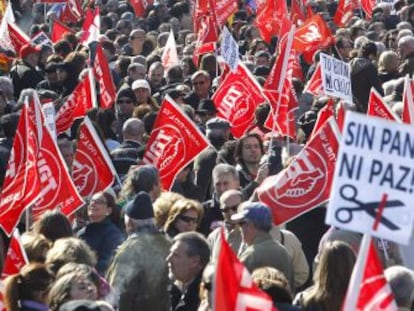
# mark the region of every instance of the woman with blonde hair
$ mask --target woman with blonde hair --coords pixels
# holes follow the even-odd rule
[[[195,231],[197,228],[203,216],[203,209],[200,203],[194,200],[186,199],[182,199],[175,202],[171,208],[164,226],[164,229],[168,237],[172,239],[178,234],[184,232]]]
[[[395,79],[399,78],[398,67],[399,69],[399,63],[400,63],[398,55],[395,51],[388,50],[383,52],[379,55],[378,68],[379,77],[382,83]]]
[[[314,285],[297,295],[295,299],[294,303],[303,307],[307,310],[340,311],[345,297],[349,282],[355,262],[356,258],[355,254],[350,246],[346,243],[338,241],[334,241],[328,243],[322,252],[319,263],[316,269],[313,277],[314,281]]]
[[[175,202],[181,199],[185,199],[183,196],[177,193],[173,192],[163,192],[160,196],[154,203],[153,205],[155,221],[157,228],[162,229],[163,229],[164,226],[168,218],[169,213],[172,207]]]
[[[11,311],[41,311],[48,310],[47,301],[47,297],[50,287],[54,280],[54,274],[46,265],[39,263],[33,263],[25,266],[21,269],[20,273],[7,277],[5,281],[4,295],[3,297],[6,310]]]

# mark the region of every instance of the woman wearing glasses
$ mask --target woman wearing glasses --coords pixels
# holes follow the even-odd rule
[[[196,201],[187,199],[182,199],[177,201],[176,201],[169,212],[167,220],[165,224],[164,229],[168,238],[172,239],[178,234],[184,232],[195,231],[197,228],[203,216],[203,209],[200,203]]]

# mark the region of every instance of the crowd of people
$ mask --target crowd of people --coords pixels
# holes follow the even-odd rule
[[[296,131],[295,140],[277,136],[263,125],[271,109],[267,102],[256,107],[254,122],[243,137],[236,139],[231,135],[231,123],[218,116],[212,96],[221,83],[218,53],[199,54],[199,63],[193,63],[197,35],[193,31],[193,0],[157,0],[149,6],[144,17],[137,17],[128,2],[115,0],[100,0],[83,4],[100,8],[101,26],[99,39],[117,90],[115,103],[111,109],[93,108],[87,114],[92,121],[121,181],[106,191],[95,193],[71,219],[56,210],[46,212],[30,224],[24,215],[18,227],[29,263],[17,274],[9,276],[4,282],[3,303],[8,311],[50,310],[54,311],[77,310],[170,310],[179,311],[212,310],[215,268],[220,252],[222,231],[231,248],[252,275],[253,281],[270,296],[278,310],[341,310],[362,237],[359,233],[328,227],[325,223],[326,206],[321,206],[279,227],[273,223],[271,208],[257,200],[256,189],[269,176],[279,174],[303,147],[312,132],[318,113],[329,102],[329,97],[304,92],[305,86],[316,69],[321,51],[350,64],[353,102],[348,108],[365,114],[371,88],[375,88],[384,98],[389,107],[401,116],[403,107],[404,76],[414,74],[414,0],[400,0],[376,5],[369,20],[359,7],[346,26],[339,28],[332,22],[339,2],[332,0],[306,0],[311,10],[325,19],[335,37],[335,43],[315,53],[312,64],[300,59],[300,72],[293,77],[294,92],[299,105],[295,112]],[[13,63],[1,68],[0,85],[0,191],[3,183],[24,98],[37,92],[41,100],[53,100],[57,111],[78,84],[81,73],[88,65],[93,46],[79,46],[79,33],[69,32],[52,45],[26,45],[14,54],[0,45],[0,51],[13,59]],[[179,172],[170,191],[161,188],[160,175],[156,166],[142,163],[146,145],[166,94],[170,96],[208,139],[210,146]],[[277,38],[268,43],[262,39],[250,1],[239,1],[239,8],[226,25],[238,43],[241,60],[262,86],[277,57]],[[414,310],[414,277],[412,257],[395,243],[374,240],[399,310]],[[41,30],[50,35],[53,19],[58,19],[62,5],[34,4],[30,1],[11,1],[17,21],[30,37]],[[76,121],[69,132],[57,136],[57,143],[69,173],[72,169],[80,121]],[[164,69],[161,57],[170,32],[174,33],[180,63]],[[0,267],[4,265],[9,239],[4,233],[1,242]],[[67,23],[73,30],[80,31],[81,20]]]

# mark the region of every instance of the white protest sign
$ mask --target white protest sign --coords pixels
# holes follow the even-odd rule
[[[223,58],[229,66],[232,72],[236,72],[237,70],[238,63],[239,59],[239,47],[237,43],[227,28],[228,27],[223,27],[222,37],[221,44],[221,54]]]
[[[46,45],[53,46],[53,43],[44,31],[41,31],[39,32],[31,38],[31,42],[32,44],[41,46]]]
[[[320,53],[320,59],[321,73],[324,92],[327,95],[340,98],[348,102],[352,102],[352,98],[351,79],[350,74],[351,70],[349,64],[326,54]]]
[[[56,142],[57,135],[55,119],[55,108],[53,102],[49,102],[42,105],[42,108],[45,116],[46,122],[49,128],[53,138],[54,138]]]
[[[347,112],[335,170],[335,175],[328,208],[326,222],[336,227],[363,233],[370,233],[375,236],[403,244],[408,244],[412,230],[414,215],[413,193],[414,189],[414,127],[390,121],[353,112]],[[379,210],[379,205],[383,199],[386,199],[381,217],[376,232],[372,229]]]

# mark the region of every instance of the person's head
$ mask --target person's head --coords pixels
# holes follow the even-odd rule
[[[161,62],[155,62],[149,67],[148,74],[148,79],[152,86],[157,87],[161,86],[163,82],[164,70],[164,68]]]
[[[191,77],[191,82],[193,86],[193,89],[196,95],[197,95],[201,98],[206,98],[208,97],[208,93],[211,85],[210,77],[208,72],[201,70],[199,70],[194,73]]]
[[[137,100],[134,92],[130,88],[126,88],[118,91],[116,98],[116,109],[120,114],[128,116],[131,116],[137,103]]]
[[[54,280],[54,274],[46,265],[39,263],[32,263],[22,267],[19,273],[10,276],[5,279],[4,284],[3,302],[7,310],[12,311],[17,311],[21,310],[18,303],[22,300],[30,300],[42,303],[46,303],[49,290]]]
[[[46,258],[46,255],[51,246],[51,242],[44,237],[43,235],[29,232],[25,232],[21,237],[21,242],[24,249],[28,258],[29,262],[33,262],[44,263]]]
[[[54,242],[59,239],[63,238],[72,237],[73,235],[70,222],[66,216],[58,211],[55,210],[51,211],[47,211],[42,214],[39,219],[36,220],[33,225],[33,233],[41,234],[45,237],[52,242]]]
[[[194,63],[192,56],[185,56],[181,59],[180,63],[181,69],[182,67],[183,75],[186,77],[191,75],[195,73],[197,69],[197,68]]]
[[[227,164],[221,163],[223,164],[217,164],[214,168],[212,172],[213,187],[218,199],[220,199],[221,195],[226,191],[231,189],[235,190],[239,189],[240,185],[239,176],[237,171],[234,166]]]
[[[272,297],[273,303],[285,303],[292,304],[292,293],[288,281],[282,272],[275,268],[271,267],[262,267],[254,270],[252,274],[253,281],[260,289],[268,294]]]
[[[204,236],[196,232],[184,232],[186,233],[181,233],[174,237],[173,244],[170,249],[170,252],[166,259],[168,264],[171,279],[174,279],[184,284],[191,282],[194,278],[200,274],[209,261],[210,257],[210,251],[208,243]]]
[[[215,146],[218,150],[227,140],[228,142],[230,135],[230,124],[227,120],[217,117],[208,120],[205,125],[206,125],[206,135],[211,144]]]
[[[270,60],[271,56],[270,56],[269,52],[265,51],[259,51],[255,53],[254,58],[254,62],[255,66],[264,66],[269,67],[270,65]]]
[[[238,163],[242,163],[246,165],[256,165],[260,163],[261,158],[264,153],[263,141],[259,135],[255,133],[249,133],[239,139],[236,146],[235,153],[235,158]]]
[[[267,233],[271,230],[272,226],[273,220],[272,214],[270,208],[263,204],[258,202],[247,202],[240,206],[241,212],[234,214],[231,218],[231,220],[239,224],[240,228],[241,228],[243,241],[247,245],[251,245],[258,234],[263,233]]]
[[[20,58],[31,66],[33,67],[37,66],[40,58],[40,54],[41,50],[39,47],[31,45],[32,44],[26,44],[20,49],[19,54]]]
[[[131,81],[137,81],[135,80],[145,79],[146,75],[147,75],[146,68],[144,65],[136,62],[131,62],[133,63],[129,64],[127,71],[128,72],[128,76]]]
[[[139,142],[143,142],[143,136],[145,131],[143,122],[140,119],[136,118],[128,118],[123,125],[122,130],[124,142],[126,140],[131,140]]]
[[[119,33],[128,36],[129,34],[130,38],[130,43],[132,42],[131,38],[134,34],[135,33],[130,31],[132,31],[132,25],[130,21],[124,20],[119,20],[116,25],[116,29]],[[134,31],[136,31],[135,29]]]
[[[167,232],[170,236],[174,236],[180,233],[185,232],[195,231],[197,228],[202,218],[203,214],[203,209],[200,203],[194,200],[186,199],[182,199],[176,201],[172,206],[169,212],[168,217],[166,221],[164,226],[165,232]]]
[[[57,141],[58,146],[64,160],[69,170],[71,170],[73,164],[75,151],[74,145],[72,141],[66,136],[58,136]]]
[[[398,71],[399,61],[398,55],[396,52],[389,50],[382,52],[379,58],[378,66],[378,70],[379,72],[388,73],[394,73]]]
[[[125,227],[128,234],[130,234],[139,229],[145,226],[155,226],[154,213],[151,197],[144,191],[140,191],[134,198],[127,203],[124,209],[125,211],[124,219],[125,221]]]
[[[212,288],[214,280],[216,266],[212,263],[210,262],[205,268],[202,275],[202,279],[200,285],[200,300],[202,301],[206,301],[209,308],[208,310],[213,310],[213,288]]]
[[[226,191],[221,195],[220,200],[220,209],[222,213],[225,222],[229,224],[230,222],[231,224],[231,216],[237,213],[238,208],[239,206],[243,201],[243,195],[241,191],[232,189]]]
[[[135,94],[137,99],[138,105],[143,104],[147,104],[149,99],[151,95],[151,88],[147,80],[143,79],[137,79],[139,80],[135,80],[132,84],[132,90],[133,90]]]
[[[142,48],[144,44],[146,38],[146,34],[144,30],[142,29],[136,29],[131,32],[130,30],[127,34],[128,36],[129,34],[129,43],[132,48],[137,51],[142,50]]]
[[[398,52],[399,55],[402,60],[406,58],[406,56],[413,52],[414,52],[414,36],[405,36],[398,40],[398,44],[397,48]]]
[[[87,244],[83,241],[77,238],[61,238],[63,239],[56,240],[52,247],[48,252],[46,258],[46,262],[52,270],[56,272],[65,264],[70,262],[81,263],[86,264],[91,266],[95,266],[96,262],[96,256]]]
[[[378,50],[376,45],[375,43],[371,41],[366,41],[368,42],[364,42],[361,47],[359,52],[359,56],[370,60],[374,60],[376,59]]]
[[[181,69],[180,65],[176,65],[169,67],[167,70],[166,80],[167,84],[178,83],[182,83],[184,79],[182,67]]]
[[[155,217],[155,221],[157,228],[161,228],[160,229],[164,228],[165,223],[167,220],[170,210],[175,202],[184,198],[182,195],[174,192],[163,192],[155,201],[153,205]]]
[[[142,165],[135,169],[130,171],[123,187],[121,195],[122,196],[127,199],[130,198],[139,192],[144,191],[148,193],[153,201],[159,196],[161,191],[160,186],[159,170],[155,166],[151,165]]]
[[[106,219],[106,217],[110,215],[112,211],[112,207],[110,206],[109,205],[106,197],[104,192],[102,190],[101,192],[95,193],[92,197],[90,201],[87,209],[88,217],[91,223],[99,223]]]
[[[351,43],[350,39],[342,37],[338,37],[340,38],[337,38],[336,43],[337,50],[341,58],[346,61],[349,60],[350,53],[353,48],[352,41]]]
[[[390,286],[394,296],[397,306],[401,308],[401,307],[410,308],[414,300],[414,272],[406,267],[400,266],[392,266],[385,269],[384,274],[386,279]]]
[[[214,102],[210,99],[201,99],[197,109],[196,112],[200,120],[201,124],[205,125],[207,122],[209,120],[216,117],[217,110],[215,107]]]
[[[13,138],[15,134],[17,129],[20,116],[21,115],[17,112],[12,112],[14,113],[9,113],[4,115],[0,117],[0,131],[2,130],[4,134],[4,137],[9,138]]]
[[[89,279],[82,273],[73,272],[63,276],[56,281],[50,290],[49,295],[49,306],[51,311],[58,311],[61,305],[68,301],[81,299],[94,300],[98,299],[98,292],[97,288],[90,279]]]

